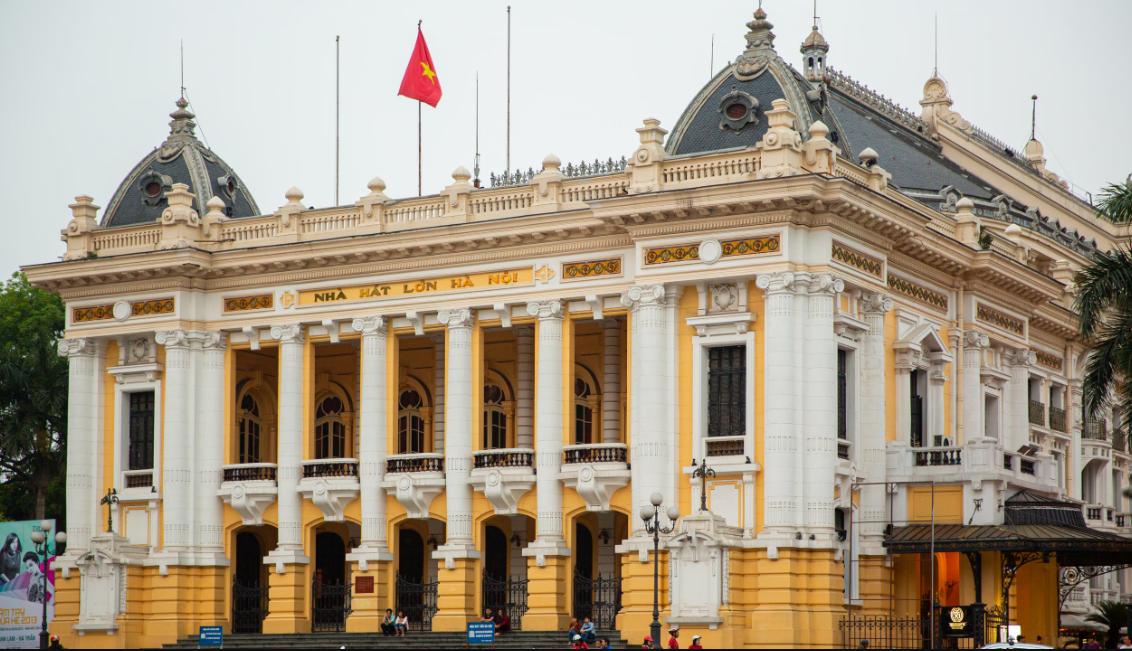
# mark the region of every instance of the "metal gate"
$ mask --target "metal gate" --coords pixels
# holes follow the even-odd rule
[[[507,613],[513,630],[521,630],[521,623],[522,617],[528,609],[527,605],[528,583],[527,579],[514,578],[500,579],[485,574],[482,585],[482,605],[484,609],[490,608],[497,612],[501,609]]]
[[[268,599],[268,587],[256,585],[245,585],[235,580],[232,586],[232,633],[262,633],[262,622],[267,613]]]
[[[319,632],[330,631],[339,632],[345,630],[345,620],[350,611],[351,586],[347,583],[333,583],[325,584],[317,582],[312,582],[312,631]]]
[[[616,577],[605,577],[600,575],[596,578],[588,577],[575,572],[574,585],[573,613],[577,618],[590,617],[598,629],[602,631],[608,631],[615,629],[615,617],[621,607],[621,580]]]
[[[395,611],[399,612],[403,611],[408,618],[408,630],[413,631],[431,631],[431,620],[437,609],[437,582],[421,583],[408,580],[398,574],[396,582],[396,602]]]

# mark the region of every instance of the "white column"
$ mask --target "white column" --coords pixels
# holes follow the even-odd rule
[[[828,274],[813,276],[809,288],[808,309],[804,332],[805,348],[805,393],[806,403],[804,433],[805,451],[804,458],[805,524],[812,534],[816,534],[824,544],[831,544],[835,541],[833,488],[837,461],[837,350],[833,327],[834,298],[844,289],[843,281]]]
[[[937,436],[942,437],[946,436],[945,426],[945,411],[947,407],[944,388],[947,377],[945,366],[945,362],[938,359],[933,359],[928,372],[929,412],[929,427],[925,434],[925,445],[935,446]]]
[[[271,337],[279,342],[278,419],[277,488],[278,531],[277,546],[265,559],[265,564],[275,564],[278,572],[283,563],[306,563],[310,560],[303,554],[302,533],[301,498],[298,491],[303,453],[303,380],[306,373],[304,355],[304,334],[301,324],[272,326]]]
[[[895,443],[900,446],[912,446],[911,431],[911,373],[915,369],[919,359],[919,351],[908,348],[897,350],[895,365],[895,400],[896,428]],[[928,443],[925,439],[924,444]]]
[[[348,560],[371,561],[393,559],[387,544],[386,494],[382,484],[385,472],[387,429],[387,329],[382,317],[354,318],[352,328],[362,334],[361,359],[361,391],[359,421],[359,477],[362,521],[361,526],[361,544],[351,552]]]
[[[525,556],[568,555],[570,551],[565,547],[563,533],[563,487],[559,478],[563,445],[563,309],[560,300],[528,303],[527,313],[538,318],[537,339],[535,410],[536,495],[537,501],[536,540],[522,552]]]
[[[793,472],[791,484],[791,502],[793,506],[792,522],[798,527],[804,527],[807,520],[805,512],[806,502],[806,412],[811,407],[806,398],[806,343],[805,336],[809,311],[809,288],[813,277],[808,273],[795,273],[794,278],[793,324],[789,336],[798,339],[793,347],[793,366],[798,370],[793,375],[793,415],[794,453],[789,461]]]
[[[533,443],[534,358],[534,340],[532,328],[528,326],[516,326],[517,359],[516,416],[516,436],[517,446],[521,448],[533,448]]]
[[[445,387],[445,333],[440,333],[435,342],[434,381],[435,399],[433,407],[433,430],[434,434],[433,451],[439,454],[445,454],[445,422],[446,418]]]
[[[893,300],[888,296],[873,292],[860,301],[861,312],[868,327],[862,338],[858,359],[860,404],[858,408],[860,428],[855,445],[859,451],[857,456],[865,482],[884,482],[886,471],[886,376],[884,329],[886,313],[893,308]],[[861,532],[866,542],[879,544],[883,533],[886,513],[884,485],[866,485],[861,487]]]
[[[68,382],[68,399],[66,489],[68,556],[77,556],[78,552],[88,549],[91,536],[101,532],[97,510],[100,497],[97,493],[94,470],[90,462],[100,438],[96,425],[95,412],[98,402],[96,392],[96,376],[99,372],[99,347],[93,339],[60,339],[57,345],[58,354],[68,358],[69,375]]]
[[[667,412],[664,416],[663,447],[665,453],[663,471],[664,487],[662,491],[667,504],[678,504],[678,482],[677,457],[679,453],[679,437],[678,433],[679,413],[679,402],[677,389],[678,369],[678,337],[677,310],[684,287],[670,284],[665,287],[665,330],[663,334],[661,350],[664,357],[664,392],[659,398],[667,408]],[[690,458],[684,461],[690,463]]]
[[[665,290],[663,285],[632,286],[622,298],[622,303],[632,311],[633,375],[631,379],[631,421],[634,428],[631,433],[631,488],[634,516],[641,506],[648,505],[652,492],[661,492],[667,505],[674,503],[675,495],[665,493],[669,473],[665,436],[670,405],[665,398],[668,387],[665,350],[667,326],[667,316],[664,309]],[[643,523],[639,517],[629,517],[633,533],[643,531]]]
[[[438,312],[438,319],[447,325],[446,411],[445,426],[445,490],[447,509],[446,543],[434,553],[434,558],[448,559],[479,557],[473,546],[472,525],[472,494],[468,481],[472,464],[473,434],[472,396],[479,386],[473,377],[473,312],[466,308]]]
[[[767,537],[789,538],[801,523],[795,520],[797,497],[794,491],[796,477],[793,471],[795,457],[798,453],[795,436],[795,402],[801,398],[795,395],[795,377],[797,369],[795,361],[795,347],[800,344],[794,329],[795,274],[791,272],[758,275],[756,285],[765,292],[764,320],[765,334],[763,399],[764,411],[764,455],[762,471],[764,475],[765,526],[763,535]]]
[[[196,394],[197,430],[194,447],[196,454],[196,503],[194,509],[196,517],[196,542],[207,563],[225,564],[223,537],[223,504],[217,493],[222,481],[224,456],[225,370],[225,334],[218,332],[207,332],[200,335],[201,349],[196,377]]]
[[[601,442],[606,443],[616,443],[621,441],[620,430],[620,324],[616,318],[605,318],[603,322],[602,340],[603,344],[603,378],[601,411],[602,415],[602,431]]]
[[[1008,383],[1007,435],[1003,437],[1004,448],[1011,453],[1029,442],[1029,374],[1034,355],[1029,349],[1016,349],[1008,352],[1005,356],[1011,377]]]
[[[191,393],[193,391],[191,333],[181,330],[156,332],[156,343],[165,346],[164,389],[166,399],[163,406],[162,482],[163,549],[172,552],[187,551],[193,541],[192,531],[193,517],[192,506],[193,474],[192,469],[194,437],[190,427],[190,409],[193,405]]]
[[[1083,407],[1083,392],[1081,379],[1075,378],[1069,381],[1068,394],[1068,403],[1066,409],[1067,429],[1072,437],[1072,442],[1069,449],[1070,461],[1066,466],[1067,474],[1067,496],[1083,500],[1082,470],[1083,470],[1081,437],[1083,424],[1081,416]],[[1076,368],[1068,365],[1070,360],[1066,359],[1067,368]]]
[[[963,442],[986,436],[985,426],[983,422],[984,406],[981,373],[983,350],[990,344],[987,335],[969,329],[964,335],[963,342],[963,417],[962,422]]]

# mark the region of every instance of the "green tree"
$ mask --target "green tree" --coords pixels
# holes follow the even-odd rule
[[[23,274],[17,273],[0,288],[0,481],[0,508],[5,518],[16,519],[54,517],[64,520],[65,450],[68,368],[66,361],[58,356],[56,346],[64,326],[64,307],[59,297],[32,286]]]
[[[1098,623],[1108,627],[1106,648],[1116,648],[1120,637],[1119,629],[1127,624],[1129,614],[1128,605],[1117,601],[1102,600],[1095,604],[1096,613],[1091,613],[1086,617],[1087,621]]]
[[[1118,248],[1110,252],[1097,254],[1091,265],[1080,272],[1076,279],[1078,290],[1075,306],[1078,313],[1080,334],[1091,346],[1083,382],[1084,406],[1087,413],[1094,414],[1107,404],[1111,389],[1116,388],[1116,408],[1122,422],[1128,422],[1132,411],[1132,248]],[[1104,190],[1097,208],[1099,216],[1118,224],[1132,223],[1132,181],[1123,185],[1113,184]]]

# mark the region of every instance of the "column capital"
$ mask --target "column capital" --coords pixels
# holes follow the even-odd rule
[[[844,281],[831,274],[824,273],[810,275],[808,289],[810,295],[822,295],[833,296],[844,291]]]
[[[664,304],[666,299],[666,290],[664,285],[660,284],[653,285],[636,285],[630,288],[621,296],[620,301],[623,306],[634,311],[642,307],[655,306],[660,306]]]
[[[437,316],[438,320],[444,323],[449,329],[462,328],[470,328],[474,322],[474,316],[473,311],[469,308],[459,308],[457,309],[446,309],[438,311]]]
[[[361,317],[353,319],[351,325],[354,331],[361,333],[363,336],[384,335],[387,329],[384,318],[380,316],[371,316],[369,317]]]
[[[801,284],[808,282],[808,274],[803,275],[788,271],[784,272],[764,273],[758,275],[756,279],[756,286],[764,291],[767,295],[780,294],[793,294],[799,289]]]
[[[73,339],[59,339],[57,342],[57,352],[59,356],[65,357],[94,356],[97,352],[97,344],[93,339],[87,338],[75,338]]]
[[[224,350],[227,346],[227,336],[224,332],[216,331],[208,331],[199,333],[201,345],[204,350]]]
[[[190,348],[194,334],[189,331],[177,329],[177,330],[156,331],[155,336],[156,343],[165,347],[168,349],[173,348]]]
[[[1007,365],[1015,367],[1028,367],[1033,365],[1036,360],[1036,356],[1034,352],[1026,348],[1008,349],[1004,356]]]
[[[980,332],[972,330],[969,330],[964,333],[963,343],[965,348],[970,349],[989,347],[990,344],[988,336]]]
[[[303,340],[303,328],[301,324],[289,324],[285,325],[275,325],[271,327],[270,334],[272,338],[283,343],[301,343]]]
[[[866,292],[861,295],[860,308],[862,313],[866,315],[878,315],[882,316],[893,308],[894,304],[892,297],[881,292]]]
[[[917,347],[908,346],[896,349],[895,366],[896,371],[908,373],[918,367],[922,357],[922,351]]]
[[[527,313],[531,316],[537,316],[540,320],[553,319],[562,319],[563,315],[562,302],[558,298],[539,302],[529,302],[527,305]]]

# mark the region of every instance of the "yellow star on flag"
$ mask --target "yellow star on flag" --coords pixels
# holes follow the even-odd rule
[[[436,73],[432,70],[427,62],[421,60],[420,64],[422,68],[422,76],[429,78],[434,85],[436,82]]]

